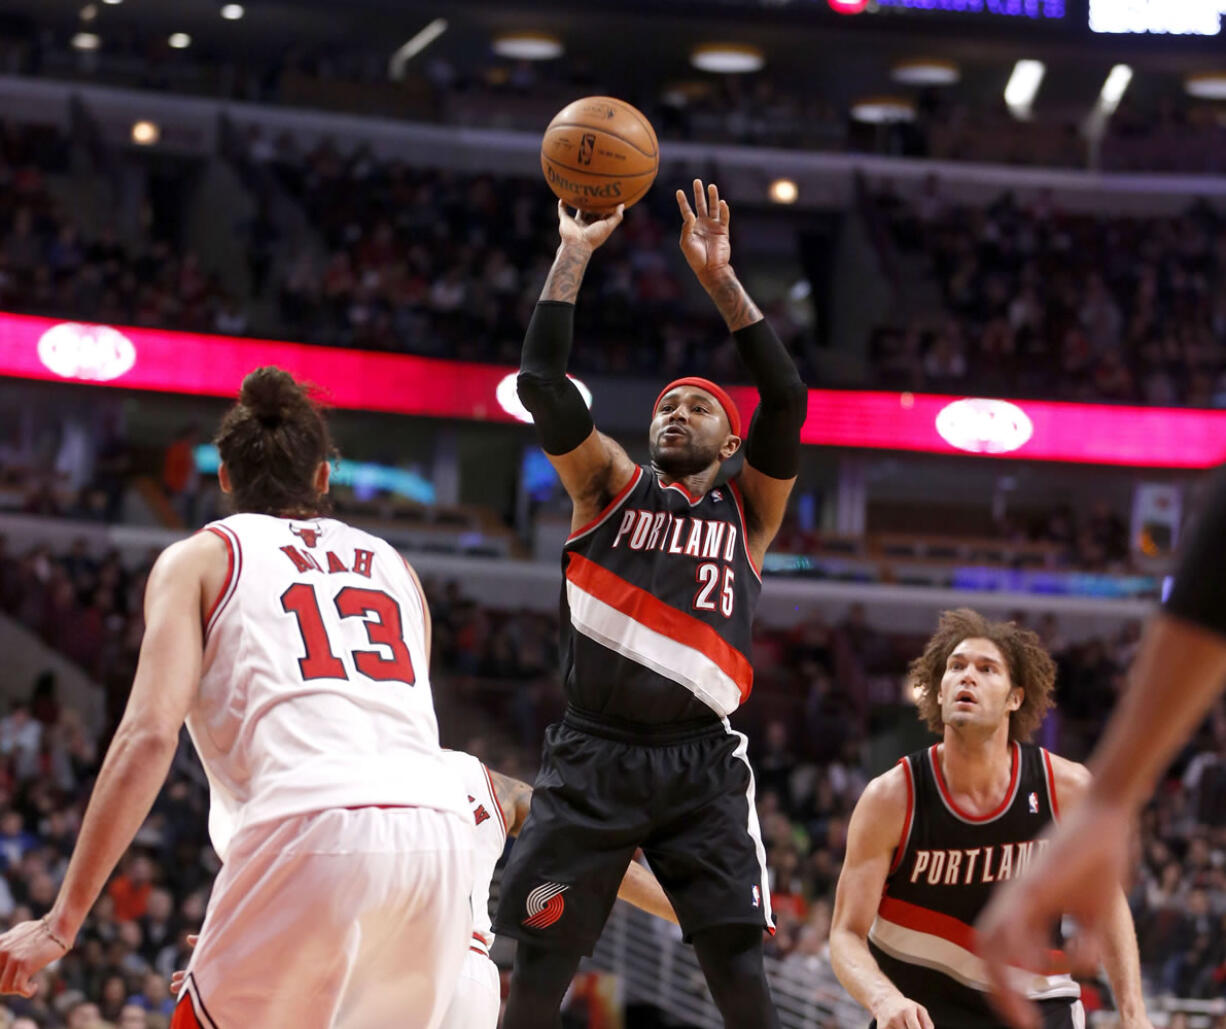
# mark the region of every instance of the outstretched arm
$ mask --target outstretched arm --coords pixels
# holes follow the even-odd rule
[[[1095,777],[1083,802],[1051,834],[1051,844],[1025,877],[1000,888],[979,922],[980,952],[986,961],[998,1008],[1012,1026],[1035,1025],[1035,1010],[1012,990],[1003,970],[1007,964],[1024,964],[1045,946],[1052,927],[1064,913],[1073,917],[1084,935],[1102,942],[1110,932],[1111,917],[1126,870],[1127,851],[1119,843],[1130,834],[1134,814],[1181,743],[1190,735],[1226,682],[1226,606],[1220,597],[1220,584],[1226,572],[1226,471],[1217,471],[1208,502],[1179,560],[1173,590],[1164,610],[1147,627],[1129,677],[1130,684],[1089,763]]]
[[[594,250],[605,242],[622,219],[622,207],[605,219],[571,215],[560,200],[558,207],[561,242],[525,337],[517,383],[519,399],[532,415],[543,450],[552,463],[573,503],[572,528],[577,528],[591,521],[633,475],[634,465],[619,445],[596,431],[585,402],[565,373],[573,340],[574,307],[585,270]]]
[[[789,354],[738,278],[730,263],[730,209],[713,183],[705,187],[700,179],[693,182],[694,209],[680,189],[676,195],[683,222],[680,246],[690,266],[724,318],[759,393],[760,403],[754,414],[745,440],[745,462],[738,480],[746,500],[750,553],[758,567],[781,524],[799,470],[800,433],[807,411],[808,393]]]
[[[675,923],[678,919],[663,889],[653,874],[635,861],[631,861],[618,892],[619,898],[653,915]],[[528,784],[487,768],[497,801],[506,817],[508,836],[517,837],[529,814],[533,789]]]
[[[224,543],[210,533],[204,533],[172,545],[157,560],[150,575],[145,598],[146,627],[129,702],[100,771],[63,884],[52,908],[44,920],[22,923],[0,937],[0,993],[33,994],[32,976],[71,946],[87,914],[150,811],[168,771],[199,680],[202,656],[202,594],[206,566],[224,553]]]
[[[1105,921],[1102,942],[1102,965],[1109,981],[1120,1017],[1122,1029],[1151,1029],[1145,1009],[1142,987],[1139,952],[1135,927],[1123,889],[1115,885],[1113,898]],[[1084,765],[1050,754],[1060,814],[1064,817],[1072,816],[1085,800],[1092,783],[1090,774]],[[1114,843],[1121,850],[1127,851],[1127,841],[1116,839]]]

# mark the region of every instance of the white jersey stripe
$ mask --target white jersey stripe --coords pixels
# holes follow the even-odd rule
[[[900,961],[942,972],[968,988],[980,991],[989,990],[984,962],[972,952],[941,936],[905,927],[879,916],[875,919],[868,938],[883,951]],[[1045,976],[1016,969],[1009,969],[1019,991],[1033,1000],[1080,997],[1080,986],[1068,975]]]
[[[600,600],[568,579],[566,585],[572,624],[577,631],[606,647],[680,684],[722,718],[739,707],[742,697],[738,684],[703,652],[662,635]]]
[[[746,766],[749,776],[749,782],[746,796],[748,807],[747,831],[754,844],[760,871],[761,902],[763,906],[764,919],[773,935],[774,923],[770,894],[770,887],[765,850],[756,808],[756,787],[752,767],[747,759],[748,737],[732,729],[727,717],[723,717],[723,724],[726,732],[740,741],[732,756],[742,761]]]

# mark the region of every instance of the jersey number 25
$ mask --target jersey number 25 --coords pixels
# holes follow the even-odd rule
[[[415,684],[415,675],[411,657],[403,638],[403,624],[399,603],[386,592],[346,586],[334,597],[334,605],[341,618],[362,618],[369,643],[389,647],[390,657],[378,650],[356,650],[351,653],[354,668],[362,675],[376,681]],[[306,653],[298,662],[304,680],[327,678],[350,679],[346,665],[334,652],[322,618],[315,586],[297,582],[281,595],[281,604],[286,613],[295,615]]]

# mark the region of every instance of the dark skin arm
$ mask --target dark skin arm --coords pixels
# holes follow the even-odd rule
[[[695,179],[693,185],[694,205],[692,209],[684,192],[678,189],[676,197],[683,221],[680,246],[689,266],[722,315],[731,333],[763,320],[762,313],[747,292],[730,264],[730,207],[721,197],[715,184],[704,186],[701,180]],[[766,552],[782,524],[787,504],[797,479],[776,479],[766,475],[746,461],[736,479],[745,500],[749,552],[756,566],[760,568]]]
[[[978,923],[981,956],[986,959],[998,1010],[1011,1026],[1030,1027],[1040,1024],[1035,1007],[1014,991],[1004,973],[1006,965],[1032,963],[1049,941],[1052,927],[1067,913],[1078,923],[1082,953],[1101,949],[1109,937],[1120,884],[1127,879],[1128,849],[1123,843],[1131,834],[1136,810],[1153,790],[1155,781],[1207,711],[1226,680],[1226,637],[1177,617],[1160,612],[1148,625],[1130,674],[1130,682],[1088,764],[1095,777],[1075,809],[1047,834],[1052,843],[1021,879],[1011,881],[997,891]]]
[[[572,531],[593,520],[634,475],[635,465],[618,443],[595,429],[578,447],[564,454],[546,454],[573,503]],[[607,240],[622,220],[622,206],[614,214],[601,218],[589,215],[572,215],[560,200],[558,208],[560,244],[539,300],[575,304],[586,268],[595,250]]]
[[[662,887],[649,869],[631,860],[618,892],[619,898],[642,910],[676,924],[678,919]],[[533,789],[528,784],[487,768],[499,804],[506,819],[508,836],[518,836],[529,814]]]

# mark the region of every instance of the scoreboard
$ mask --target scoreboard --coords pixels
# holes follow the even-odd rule
[[[1226,0],[704,0],[652,0],[649,6],[656,11],[671,7],[710,12],[712,8],[755,15],[761,20],[777,15],[821,20],[833,14],[864,21],[907,17],[913,21],[939,22],[952,27],[961,23],[971,29],[988,25],[1049,26],[1056,35],[1122,35],[1167,37],[1214,37],[1222,34],[1222,20],[1226,13]]]

